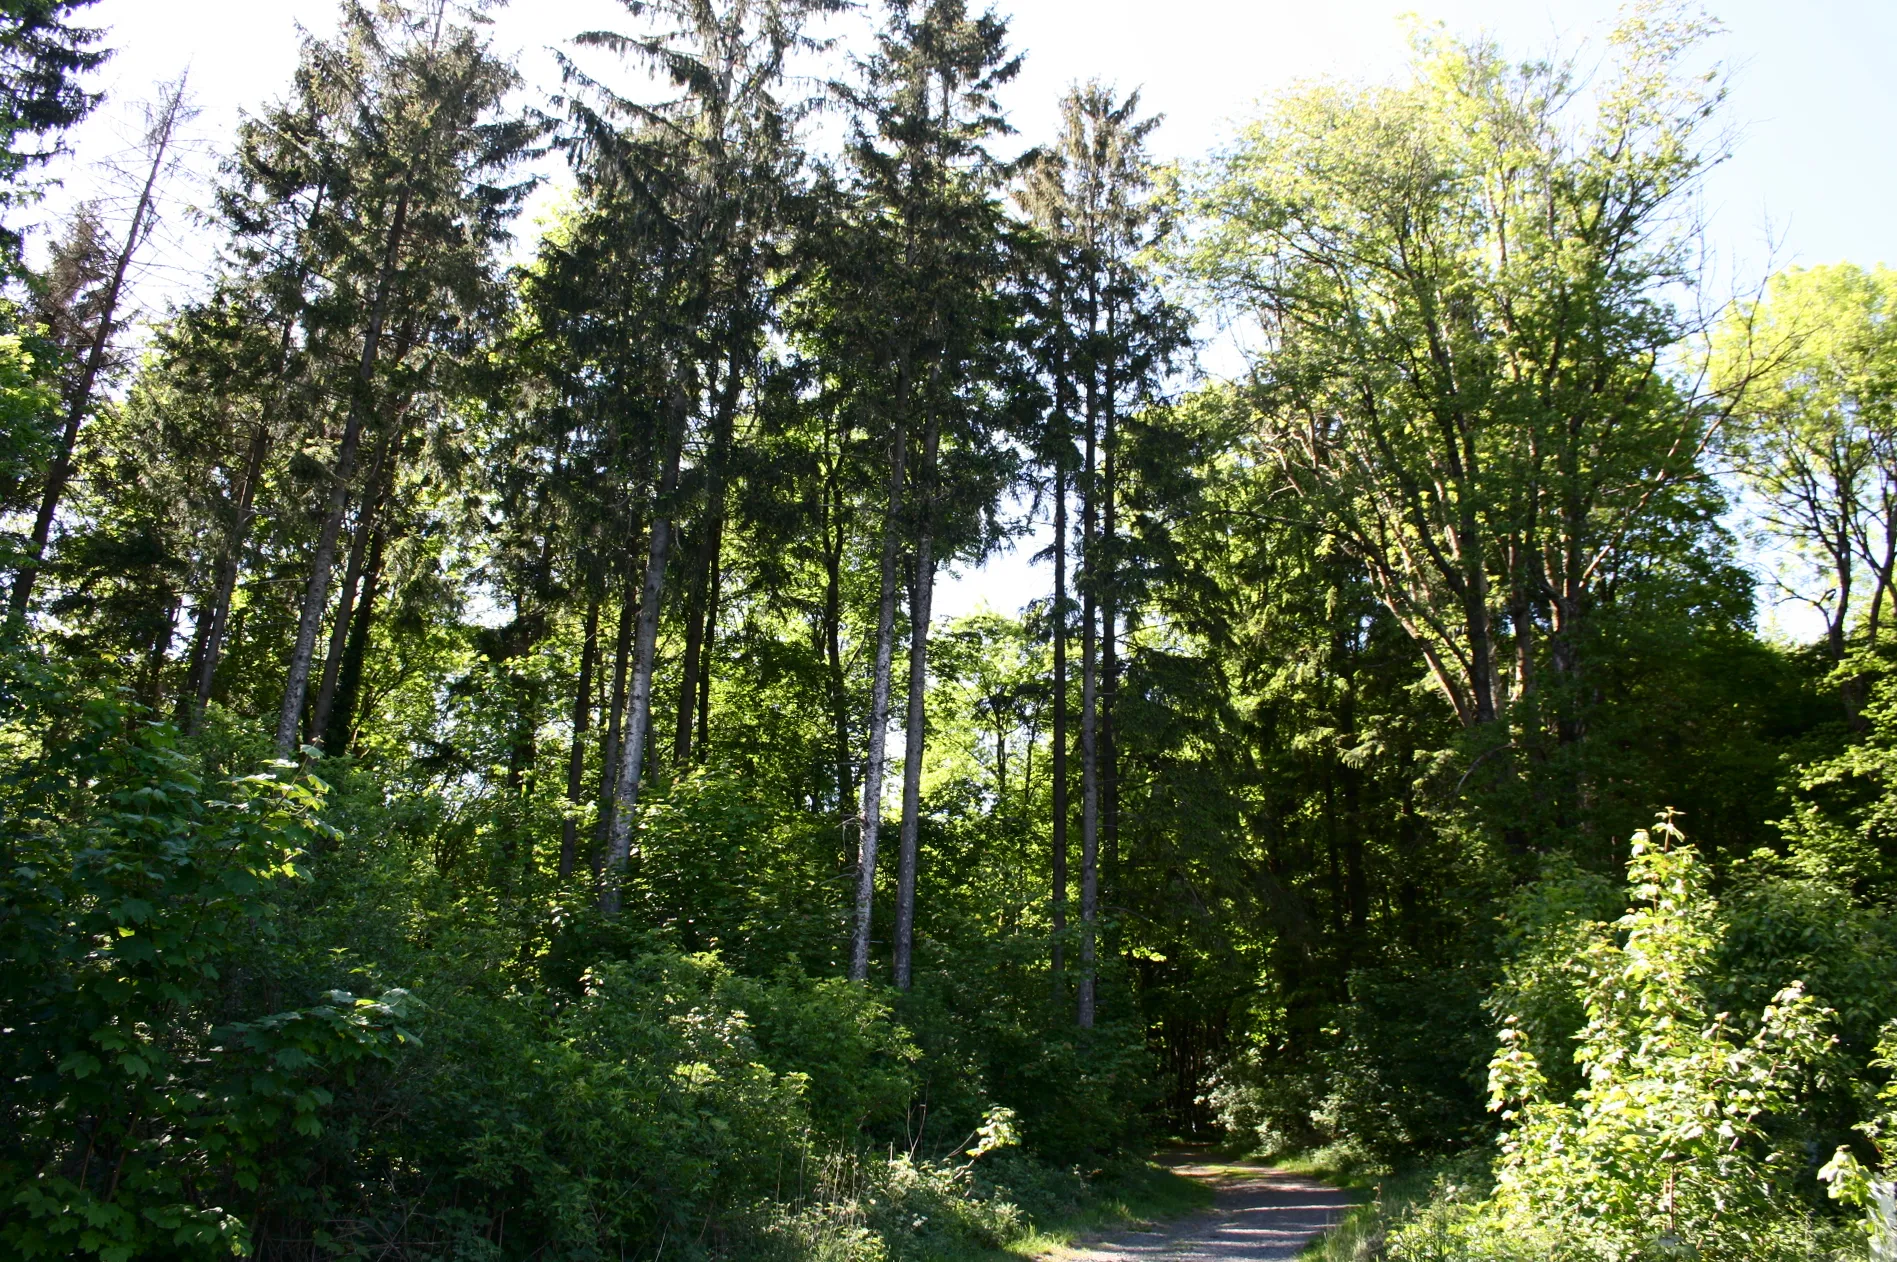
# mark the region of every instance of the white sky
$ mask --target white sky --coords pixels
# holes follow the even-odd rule
[[[1610,0],[1045,0],[1006,0],[1014,46],[1028,56],[1006,99],[1024,144],[1047,138],[1059,94],[1072,82],[1092,77],[1142,91],[1145,108],[1167,115],[1153,146],[1161,157],[1193,160],[1219,145],[1259,98],[1306,77],[1378,78],[1394,73],[1407,54],[1401,16],[1414,10],[1459,32],[1489,31],[1520,56],[1598,39],[1619,7]],[[1740,131],[1735,157],[1709,181],[1707,211],[1722,271],[1742,284],[1784,264],[1896,261],[1892,208],[1897,205],[1897,5],[1887,0],[1710,0],[1709,8],[1726,26],[1717,54],[1737,71],[1728,118]],[[98,163],[126,146],[130,103],[187,67],[202,114],[194,126],[201,155],[211,156],[229,135],[239,112],[281,94],[296,60],[296,23],[326,33],[337,11],[333,0],[100,0],[87,21],[107,28],[116,55],[98,77],[109,103],[75,134],[65,189],[48,197],[43,213],[51,219],[99,183]],[[593,27],[624,28],[629,22],[618,0],[518,0],[496,14],[495,40],[503,50],[520,53],[523,73],[536,94],[557,82],[548,46]],[[1010,612],[1042,591],[1048,576],[1025,563],[1026,548],[943,585],[935,601],[938,617],[950,617],[982,603]],[[180,226],[163,265],[143,277],[148,306],[192,282],[195,262]],[[179,201],[202,195],[180,188]]]

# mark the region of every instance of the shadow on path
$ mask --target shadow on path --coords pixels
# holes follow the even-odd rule
[[[1217,1199],[1212,1209],[1147,1231],[1125,1232],[1054,1255],[1061,1262],[1244,1262],[1294,1258],[1310,1240],[1335,1224],[1355,1202],[1346,1193],[1310,1178],[1251,1164],[1203,1164],[1188,1158],[1168,1163],[1180,1174],[1207,1182],[1216,1189]]]

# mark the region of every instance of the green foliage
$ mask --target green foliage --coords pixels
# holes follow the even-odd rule
[[[1740,1259],[1810,1257],[1827,1246],[1827,1230],[1811,1216],[1806,1153],[1774,1125],[1795,1116],[1835,1063],[1832,1015],[1797,980],[1787,980],[1756,1017],[1714,1011],[1707,993],[1722,931],[1704,865],[1667,815],[1656,827],[1633,837],[1628,871],[1633,905],[1617,922],[1582,933],[1580,995],[1586,1020],[1572,1040],[1583,1083],[1570,1100],[1558,1098],[1540,1065],[1559,1045],[1538,1052],[1525,1023],[1511,1014],[1490,1070],[1491,1102],[1507,1124],[1493,1193],[1473,1206],[1437,1208],[1393,1239],[1392,1255],[1628,1259],[1677,1255]],[[1574,916],[1556,918],[1554,938],[1574,938]],[[1456,1248],[1442,1253],[1445,1234]]]
[[[4,894],[5,1117],[14,1141],[0,1170],[5,1196],[0,1238],[22,1257],[95,1256],[114,1262],[166,1249],[200,1257],[243,1250],[250,1236],[241,1205],[293,1187],[305,1176],[308,1142],[321,1134],[338,1086],[352,1081],[361,1063],[388,1058],[410,1037],[402,991],[362,1000],[340,990],[305,997],[302,1006],[272,1012],[269,990],[246,983],[280,928],[277,889],[300,878],[305,853],[331,836],[317,818],[323,785],[267,772],[208,786],[169,730],[115,700],[90,695],[41,660],[16,650],[5,657],[4,781],[7,859]]]
[[[1299,86],[1205,170],[1158,194],[1141,103],[1092,83],[1067,94],[1058,141],[1017,166],[991,155],[1015,58],[1004,20],[955,0],[891,0],[835,99],[847,145],[833,167],[808,153],[786,79],[832,0],[626,0],[627,32],[581,36],[552,116],[510,113],[518,77],[483,40],[478,5],[350,1],[334,38],[310,37],[289,92],[239,126],[214,207],[221,248],[208,294],[167,320],[89,412],[41,584],[0,655],[0,1125],[0,1251],[40,1257],[369,1257],[535,1262],[962,1259],[1036,1247],[1048,1227],[1192,1202],[1135,1155],[1166,1133],[1323,1154],[1351,1172],[1395,1171],[1331,1256],[1615,1259],[1811,1257],[1859,1243],[1813,1177],[1824,1152],[1837,1197],[1873,1206],[1892,1178],[1885,1082],[1897,1012],[1897,686],[1881,638],[1891,574],[1889,275],[1842,268],[1787,275],[1696,356],[1690,199],[1720,149],[1718,74],[1694,72],[1711,25],[1669,4],[1631,9],[1595,76],[1423,28],[1402,81]],[[1828,644],[1793,650],[1763,640],[1709,448],[1725,413],[1751,496],[1822,466],[1834,492],[1788,541],[1841,562]],[[1020,617],[986,610],[942,627],[919,616],[938,568],[976,560],[1058,504],[1066,588]],[[0,340],[0,507],[18,517],[41,496],[61,363],[24,329]],[[863,888],[868,979],[848,980],[871,724],[912,652],[906,815]],[[83,5],[33,0],[0,33],[47,36],[0,141],[50,134],[82,111],[90,36],[58,25]],[[1245,378],[1167,395],[1195,318],[1163,295],[1152,253],[1172,242],[1212,300],[1262,334]],[[79,347],[109,257],[98,218],[81,216],[41,288],[59,347]],[[577,190],[517,269],[504,266],[522,156],[543,138],[571,158]],[[1698,850],[1667,820],[1634,842],[1628,909],[1618,840],[1668,801],[1689,812]],[[914,879],[912,944],[891,921],[902,868]],[[616,91],[580,64],[615,53],[637,64]]]
[[[0,334],[0,505],[12,511],[22,505],[22,493],[43,472],[53,448],[53,413],[58,401],[41,354],[36,354],[19,332]]]
[[[1864,1212],[1863,1227],[1871,1242],[1872,1257],[1881,1262],[1897,1250],[1897,1183],[1892,1182],[1897,1166],[1893,1161],[1890,1144],[1897,1135],[1897,1078],[1888,1079],[1876,1090],[1877,1113],[1857,1127],[1878,1155],[1868,1168],[1849,1147],[1840,1146],[1819,1173],[1833,1199],[1858,1207]],[[1871,1067],[1886,1071],[1897,1070],[1897,1022],[1885,1029]]]
[[[1708,366],[1739,404],[1721,440],[1735,469],[1757,500],[1760,525],[1802,563],[1787,585],[1791,594],[1807,599],[1825,619],[1827,647],[1834,661],[1845,657],[1846,638],[1859,620],[1874,643],[1891,599],[1897,444],[1897,272],[1840,264],[1807,269],[1793,268],[1774,276],[1760,301],[1734,304],[1713,341]]]

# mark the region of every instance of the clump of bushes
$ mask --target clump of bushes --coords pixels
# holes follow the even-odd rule
[[[956,943],[934,943],[938,967],[907,997],[807,970],[793,957],[747,975],[717,950],[686,951],[672,917],[600,917],[584,894],[544,878],[497,884],[492,865],[444,865],[442,839],[466,805],[420,807],[343,763],[335,787],[291,764],[258,764],[215,730],[192,742],[122,698],[98,696],[43,659],[0,653],[1,1004],[0,1119],[13,1139],[0,1156],[0,1252],[24,1258],[348,1257],[594,1260],[622,1256],[905,1262],[996,1249],[1086,1200],[1088,1172],[1138,1127],[1138,1033],[1103,1029],[1091,1043],[1040,1037],[1066,1016],[955,960]],[[731,806],[719,836],[758,821],[744,800],[691,787],[666,827]],[[710,904],[692,911],[707,939],[737,942],[748,905],[725,922]],[[1084,1110],[1061,1107],[1074,1092],[1106,1093]]]
[[[1565,971],[1546,969],[1545,954],[1522,956],[1542,974],[1513,988],[1524,1012],[1508,1012],[1490,1070],[1491,1104],[1505,1124],[1491,1192],[1476,1198],[1444,1191],[1389,1237],[1388,1256],[1398,1259],[1565,1260],[1603,1262],[1679,1257],[1758,1262],[1843,1256],[1851,1240],[1841,1223],[1818,1212],[1804,1107],[1837,1067],[1834,1015],[1795,978],[1785,978],[1760,1011],[1719,1011],[1710,998],[1725,930],[1705,864],[1666,816],[1654,830],[1635,834],[1628,870],[1632,906],[1614,923],[1557,919],[1554,935],[1575,947]],[[1563,1040],[1554,1019],[1563,987],[1570,988],[1581,1025]],[[1579,1076],[1571,1083],[1542,1067],[1570,1054]]]

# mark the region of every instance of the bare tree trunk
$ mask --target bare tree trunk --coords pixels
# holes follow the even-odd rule
[[[1116,533],[1117,457],[1117,384],[1114,357],[1117,353],[1117,304],[1108,302],[1108,346],[1113,349],[1105,366],[1102,405],[1102,479],[1099,493],[1101,521],[1099,546],[1098,603],[1100,608],[1101,670],[1097,739],[1100,849],[1104,852],[1104,870],[1110,884],[1118,869],[1117,802],[1117,754],[1114,724],[1114,709],[1118,685],[1117,628],[1119,561]]]
[[[352,634],[354,606],[361,592],[360,581],[369,540],[379,546],[384,532],[379,518],[388,498],[393,477],[391,459],[403,439],[408,404],[406,400],[389,420],[366,472],[342,588],[339,592],[333,630],[309,724],[309,736],[328,756],[338,752],[327,743],[331,714],[344,654]],[[413,347],[414,322],[406,321],[396,337],[391,362],[398,365]]]
[[[193,731],[196,689],[204,661],[210,630],[209,604],[215,600],[215,591],[222,578],[222,554],[213,572],[213,594],[200,600],[193,610],[193,632],[188,652],[186,677],[179,690],[174,709],[174,718],[178,726],[188,735]]]
[[[693,750],[700,661],[705,628],[706,605],[711,579],[710,532],[716,527],[708,520],[702,524],[707,536],[693,551],[689,588],[686,599],[684,656],[682,660],[673,734],[673,764],[681,769],[691,763]]]
[[[306,697],[314,646],[326,608],[336,546],[347,504],[363,429],[372,405],[374,379],[409,207],[410,191],[405,187],[398,199],[390,225],[349,408],[329,491],[328,505],[311,566],[311,571],[300,614],[297,638],[291,656],[275,739],[277,757],[286,759],[295,751],[297,731]]]
[[[139,691],[142,699],[147,706],[155,710],[160,700],[160,679],[172,642],[175,637],[178,618],[182,608],[181,599],[174,593],[164,616],[155,628],[145,666],[143,683]]]
[[[349,637],[343,656],[334,700],[321,733],[323,750],[337,755],[347,752],[354,741],[363,674],[379,589],[388,531],[385,523],[377,526],[369,550],[360,588],[360,601],[349,629]]]
[[[706,604],[703,639],[697,684],[698,692],[697,720],[698,726],[697,746],[698,756],[703,758],[711,747],[711,693],[713,653],[717,640],[717,629],[721,596],[722,568],[722,528],[717,545],[713,550],[710,562],[709,592]]]
[[[872,677],[872,698],[862,796],[854,935],[850,976],[857,981],[867,980],[876,863],[881,813],[882,784],[886,763],[886,744],[893,659],[894,613],[898,580],[899,543],[905,495],[906,434],[900,425],[893,432],[881,561],[876,649]]]
[[[913,973],[913,945],[920,820],[920,783],[926,734],[927,652],[934,572],[932,520],[933,514],[933,479],[939,442],[939,423],[932,413],[928,422],[918,479],[920,518],[913,573],[902,814],[899,835],[897,902],[894,927],[893,979],[898,989],[909,990]]]
[[[636,627],[626,729],[614,791],[614,813],[610,828],[601,909],[615,915],[621,908],[621,887],[630,855],[631,831],[640,787],[645,748],[650,733],[651,693],[665,571],[669,562],[674,530],[670,500],[676,492],[689,402],[684,386],[678,384],[671,404],[664,466],[657,491]]]
[[[628,579],[617,622],[613,677],[600,765],[600,810],[592,851],[592,866],[596,878],[603,874],[605,853],[614,812],[615,792],[619,762],[619,748],[622,735],[628,666],[633,630],[637,615],[635,594]]]
[[[230,608],[241,566],[243,550],[255,517],[254,502],[270,440],[270,412],[281,395],[284,379],[288,372],[296,320],[286,316],[280,336],[275,369],[276,377],[259,412],[246,456],[232,524],[220,554],[215,587],[201,656],[193,664],[191,696],[183,723],[188,734],[197,732],[214,687],[215,675],[225,641]],[[304,227],[314,223],[324,203],[327,184],[318,184]],[[307,279],[307,268],[298,270],[297,293]]]
[[[596,590],[590,595],[584,626],[582,652],[571,715],[572,733],[567,785],[568,815],[563,821],[558,874],[562,882],[570,878],[575,866],[578,836],[578,821],[575,814],[582,804],[586,737],[590,719],[592,682],[598,647],[600,597]]]
[[[378,469],[370,474],[371,486],[362,501],[347,560],[331,637],[317,694],[312,708],[309,730],[311,739],[322,747],[326,756],[337,753],[326,744],[330,713],[335,695],[344,652],[353,626],[353,613],[370,541],[379,531],[376,520],[379,496],[373,485],[377,480]],[[375,464],[380,465],[381,451]]]
[[[707,603],[720,549],[724,524],[725,470],[731,438],[732,424],[741,384],[738,357],[734,352],[718,405],[711,448],[706,463],[706,480],[703,531],[687,612],[687,634],[674,737],[675,764],[685,767],[692,759],[694,704],[698,696],[701,655],[705,645]]]
[[[213,692],[215,675],[225,641],[236,582],[241,568],[242,554],[254,516],[254,497],[269,443],[268,425],[260,418],[251,438],[238,492],[233,525],[219,553],[210,608],[204,612],[205,636],[193,668],[183,727],[194,734],[201,726],[206,706]]]
[[[1064,968],[1068,889],[1068,827],[1069,819],[1067,679],[1067,562],[1068,540],[1067,493],[1064,446],[1057,446],[1057,465],[1055,479],[1054,534],[1053,663],[1051,873],[1052,970],[1058,975]],[[1067,441],[1063,432],[1059,443]]]
[[[1077,1023],[1080,1028],[1092,1028],[1096,1013],[1096,961],[1098,902],[1099,786],[1098,741],[1097,597],[1098,575],[1096,432],[1097,420],[1090,374],[1082,495],[1081,589],[1082,599],[1082,697],[1081,712],[1082,816],[1080,976],[1078,980]]]
[[[176,126],[182,119],[185,80],[181,78],[161,101],[146,140],[152,161],[101,305],[97,326],[80,376],[67,403],[67,411],[57,451],[47,473],[40,504],[23,563],[16,574],[9,597],[8,620],[16,624],[24,621],[60,502],[74,472],[78,436],[107,354],[126,276],[135,254],[147,234],[157,187]]]
[[[848,695],[841,650],[842,599],[841,590],[842,555],[846,539],[837,466],[834,462],[828,471],[825,488],[823,529],[825,552],[825,590],[822,616],[833,733],[833,756],[839,818],[846,827],[856,799],[849,744]],[[847,866],[849,859],[846,851],[842,861]]]

